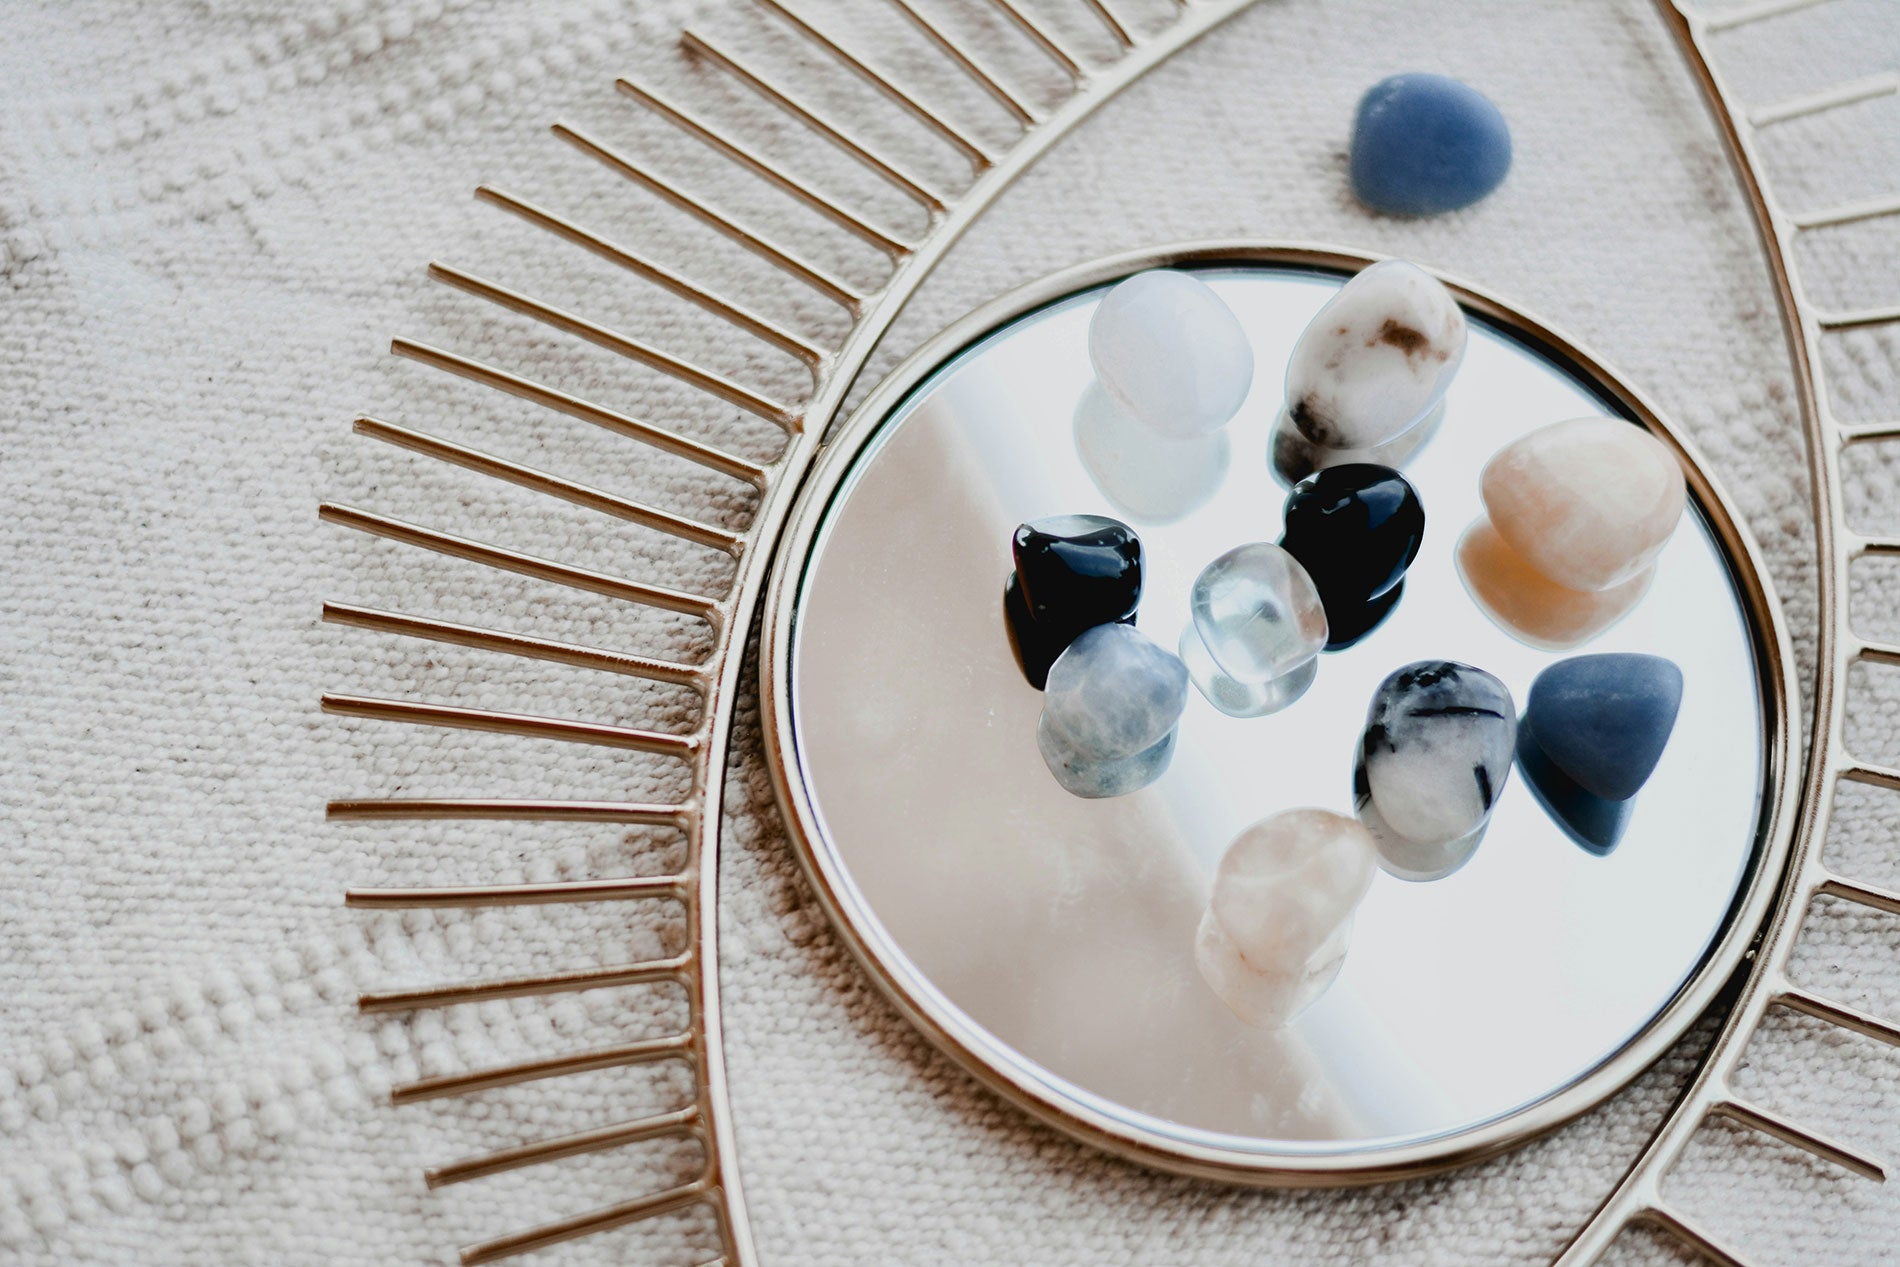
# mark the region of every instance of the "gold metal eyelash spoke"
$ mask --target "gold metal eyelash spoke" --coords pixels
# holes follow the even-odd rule
[[[1698,23],[1702,32],[1709,34],[1725,32],[1762,21],[1784,16],[1832,2],[1832,0],[1766,0],[1762,3],[1704,17],[1691,13],[1674,0],[1666,0],[1689,21]]]
[[[996,166],[998,159],[939,113],[925,105],[882,72],[878,71],[780,0],[757,0],[760,4],[777,15],[958,150],[980,170]]]
[[[677,983],[692,961],[690,953],[664,959],[570,972],[514,977],[397,991],[367,992],[358,997],[359,1012],[372,1013],[425,1009],[536,995],[655,984]]]
[[[693,282],[678,273],[583,228],[527,200],[485,184],[475,191],[476,198],[509,212],[671,292],[802,361],[810,369],[822,365],[830,355],[825,349],[769,320]]]
[[[390,1093],[391,1103],[399,1106],[456,1095],[472,1094],[547,1078],[667,1061],[691,1056],[695,1045],[691,1034],[682,1034],[656,1039],[643,1040],[610,1047],[526,1061],[465,1073],[427,1078],[394,1087]]]
[[[1013,0],[990,0],[993,5],[1075,81],[1079,82],[1086,77],[1087,71],[1077,56],[1070,51],[1055,34]]]
[[[708,690],[708,669],[598,648],[558,642],[520,634],[332,602],[324,603],[320,617],[326,622],[429,641],[460,646],[690,687],[705,695]]]
[[[759,95],[935,214],[948,210],[948,199],[880,155],[815,108],[790,94],[752,63],[711,40],[691,27],[682,32],[681,43],[688,52],[707,58]]]
[[[1723,1118],[1764,1134],[1864,1178],[1884,1183],[1886,1177],[1885,1168],[1876,1160],[1829,1137],[1801,1126],[1786,1117],[1732,1096],[1712,1104],[1710,1116]]]
[[[561,1136],[435,1167],[424,1172],[425,1183],[432,1189],[532,1165],[663,1138],[696,1134],[700,1116],[696,1105],[684,1109]]]
[[[1748,1263],[1696,1222],[1685,1215],[1657,1202],[1637,1212],[1637,1217],[1631,1221],[1641,1221],[1669,1234],[1719,1267],[1751,1267]]]
[[[1107,5],[1106,0],[1084,0],[1088,6],[1124,50],[1132,48],[1135,42],[1129,30]]]
[[[1838,427],[1843,446],[1879,441],[1900,440],[1900,422],[1874,422],[1858,424],[1842,424]]]
[[[691,806],[608,801],[570,801],[494,798],[360,798],[331,801],[327,808],[328,817],[337,821],[486,819],[520,821],[587,822],[690,828],[696,816]]]
[[[465,1247],[460,1254],[464,1267],[471,1267],[530,1252],[594,1233],[610,1230],[677,1211],[694,1205],[718,1200],[718,1190],[704,1177],[694,1183],[541,1226],[530,1230]]]
[[[1869,1013],[1828,1000],[1796,987],[1784,987],[1774,1000],[1779,1005],[1892,1046],[1900,1046],[1900,1027]]]
[[[1749,123],[1756,128],[1763,128],[1900,92],[1900,75],[1880,74],[1754,110],[1749,115]]]
[[[1039,121],[1039,116],[989,69],[963,48],[938,25],[930,19],[909,0],[889,0],[892,5],[929,39],[931,43],[958,65],[963,72],[1002,106],[1025,128],[1033,126]]]
[[[1838,776],[1845,780],[1884,789],[1900,791],[1900,769],[1858,762],[1849,762],[1841,767]]]
[[[622,93],[668,121],[864,241],[894,257],[910,254],[916,248],[843,207],[835,200],[810,187],[713,124],[702,119],[651,88],[623,75],[615,83]]]
[[[395,446],[569,502],[647,528],[710,547],[738,559],[746,544],[743,536],[617,496],[395,424],[366,416],[357,418],[353,431]]]
[[[444,908],[664,899],[682,900],[691,895],[691,879],[687,875],[679,875],[522,884],[419,888],[353,888],[346,891],[345,900],[347,906],[370,909]]]
[[[556,122],[552,127],[553,134],[683,211],[842,306],[855,317],[861,316],[869,297],[784,248],[759,231],[687,193],[617,151],[565,123]]]
[[[700,750],[699,736],[649,731],[611,725],[463,707],[328,693],[320,701],[323,712],[346,717],[460,729],[611,747],[651,754],[690,758]]]
[[[402,338],[391,340],[392,353],[599,426],[762,489],[766,482],[766,468],[629,416],[522,377],[425,344]]]
[[[795,428],[798,416],[794,410],[716,373],[691,364],[624,335],[526,295],[438,261],[428,267],[431,278],[584,339],[647,366],[785,428]]]
[[[1831,329],[1851,329],[1900,322],[1900,304],[1843,311],[1817,311],[1813,318],[1821,327]]]
[[[615,577],[451,535],[349,507],[325,503],[318,508],[321,520],[448,556],[641,605],[698,617],[717,626],[720,616],[716,600]]]
[[[1791,216],[1791,226],[1798,230],[1812,230],[1843,225],[1900,214],[1900,195],[1887,195],[1845,204],[1819,211]]]
[[[1829,874],[1817,887],[1817,892],[1851,902],[1889,914],[1900,915],[1900,893]]]

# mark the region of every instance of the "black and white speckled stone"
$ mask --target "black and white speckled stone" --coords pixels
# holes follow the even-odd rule
[[[1382,845],[1443,845],[1481,832],[1507,780],[1515,756],[1517,718],[1510,692],[1499,679],[1480,669],[1450,661],[1420,661],[1391,673],[1374,692],[1360,746],[1361,774],[1356,778],[1359,808]]]

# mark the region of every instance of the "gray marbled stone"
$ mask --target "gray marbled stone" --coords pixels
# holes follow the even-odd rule
[[[1416,852],[1404,846],[1447,844],[1480,833],[1508,778],[1515,757],[1517,713],[1508,689],[1495,676],[1470,666],[1447,661],[1423,661],[1408,665],[1388,676],[1374,693],[1361,743],[1362,780],[1358,798],[1362,815],[1378,839],[1409,855]]]

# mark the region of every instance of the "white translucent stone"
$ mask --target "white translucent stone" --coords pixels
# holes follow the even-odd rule
[[[1547,579],[1569,589],[1590,592],[1611,590],[1648,570],[1671,536],[1686,505],[1686,484],[1681,466],[1668,446],[1640,426],[1615,418],[1589,417],[1551,424],[1523,436],[1498,451],[1482,471],[1481,490],[1493,526],[1506,543]]]
[[[1352,916],[1369,887],[1376,864],[1376,845],[1365,827],[1353,819],[1315,808],[1281,812],[1248,827],[1235,838],[1216,869],[1209,905],[1197,934],[1196,958],[1206,982],[1241,1019],[1255,1025],[1283,1025],[1322,993],[1339,971],[1349,939]]]
[[[1466,319],[1448,290],[1427,272],[1405,261],[1389,260],[1368,267],[1347,283],[1316,315],[1295,346],[1286,374],[1286,409],[1297,428],[1310,442],[1331,448],[1358,449],[1386,443],[1423,420],[1441,401],[1457,372],[1466,348]]]
[[[1657,570],[1654,565],[1615,586],[1601,591],[1574,590],[1548,579],[1504,541],[1486,515],[1481,515],[1461,538],[1454,553],[1460,577],[1481,610],[1509,634],[1532,646],[1548,650],[1568,650],[1588,641],[1632,611],[1649,589]]]
[[[1086,631],[1064,650],[1049,670],[1041,725],[1065,751],[1093,761],[1133,756],[1151,749],[1173,730],[1185,707],[1188,675],[1180,660],[1128,625],[1105,624]]]
[[[1113,400],[1097,380],[1086,388],[1074,412],[1074,437],[1077,453],[1095,484],[1119,512],[1153,526],[1175,522],[1208,502],[1219,489],[1229,467],[1231,447],[1226,429],[1200,436],[1178,437],[1163,434],[1135,420]]]
[[[1097,377],[1114,401],[1137,421],[1165,435],[1180,437],[1204,435],[1222,428],[1241,407],[1253,383],[1253,353],[1246,332],[1227,305],[1204,283],[1186,273],[1153,269],[1126,279],[1108,292],[1098,304],[1089,328],[1089,351]]]
[[[1197,577],[1190,596],[1191,624],[1181,639],[1182,656],[1196,684],[1214,705],[1235,716],[1256,716],[1285,707],[1306,690],[1317,671],[1317,655],[1326,646],[1328,631],[1324,607],[1311,577],[1291,554],[1272,543],[1251,543],[1234,548],[1207,565]]]

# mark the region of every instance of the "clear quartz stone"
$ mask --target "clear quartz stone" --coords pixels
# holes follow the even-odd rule
[[[1111,289],[1098,304],[1089,329],[1089,352],[1098,379],[1114,402],[1135,420],[1164,435],[1183,438],[1211,434],[1226,424],[1241,407],[1253,383],[1254,357],[1247,333],[1233,313],[1212,289],[1188,273],[1152,269],[1129,278]]]
[[[1192,622],[1180,640],[1183,658],[1198,688],[1221,710],[1237,716],[1257,716],[1283,708],[1306,690],[1317,671],[1317,656],[1327,643],[1328,629],[1323,603],[1309,574],[1291,554],[1272,543],[1250,543],[1230,550],[1206,566],[1195,581],[1190,598]]]

